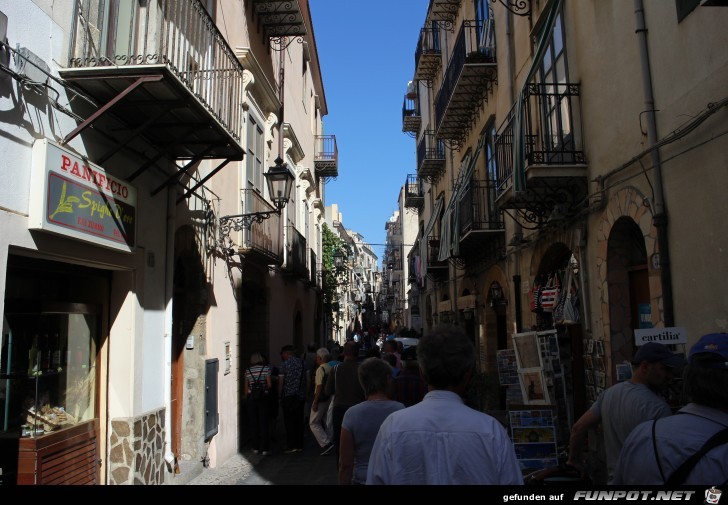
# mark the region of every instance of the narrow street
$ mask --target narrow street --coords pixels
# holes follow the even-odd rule
[[[204,470],[202,474],[190,481],[188,485],[337,485],[337,472],[335,456],[332,454],[325,456],[320,455],[321,450],[312,435],[310,429],[306,427],[304,438],[304,451],[299,453],[285,454],[279,442],[282,438],[281,429],[272,443],[273,450],[269,456],[256,455],[250,450],[246,450],[232,458],[219,468],[209,468]]]

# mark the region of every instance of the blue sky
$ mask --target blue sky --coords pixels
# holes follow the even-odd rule
[[[399,189],[405,182],[407,174],[416,172],[416,140],[402,132],[402,106],[407,83],[414,75],[414,54],[418,37],[426,15],[429,0],[368,0],[361,2],[346,0],[309,0],[329,114],[324,117],[324,134],[336,136],[339,155],[338,178],[327,181],[325,191],[325,204],[338,203],[345,227],[361,234],[368,243],[383,244],[386,236],[384,225],[396,209]],[[381,265],[384,246],[372,245]]]

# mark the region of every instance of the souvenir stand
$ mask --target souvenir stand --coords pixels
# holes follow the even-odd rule
[[[555,329],[546,331],[533,331],[513,334],[513,350],[521,404],[510,404],[509,409],[509,420],[511,435],[519,462],[524,473],[534,471],[558,464],[558,448],[568,442],[568,432],[566,428],[572,424],[570,410],[567,400],[566,388],[559,350],[558,338]]]

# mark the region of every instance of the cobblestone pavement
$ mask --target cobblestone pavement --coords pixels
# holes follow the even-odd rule
[[[218,468],[206,468],[201,474],[190,481],[187,485],[337,485],[337,474],[336,459],[333,453],[325,456],[320,455],[321,449],[311,434],[310,429],[306,426],[304,441],[304,452],[285,454],[282,445],[274,441],[271,455],[263,456],[247,449],[231,458]]]

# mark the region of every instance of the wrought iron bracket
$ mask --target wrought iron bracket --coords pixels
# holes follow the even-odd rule
[[[304,38],[301,36],[297,36],[293,37],[289,36],[281,36],[279,37],[272,37],[269,39],[270,45],[271,50],[278,52],[286,50],[294,41],[301,44],[304,42]]]
[[[231,231],[249,230],[251,227],[253,222],[260,223],[274,215],[281,214],[279,209],[235,215],[223,216],[219,218],[219,232],[221,236],[228,236]]]
[[[501,4],[508,10],[515,15],[522,16],[530,16],[531,12],[531,7],[530,0],[491,0],[492,4],[497,2]]]

